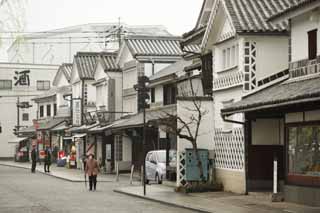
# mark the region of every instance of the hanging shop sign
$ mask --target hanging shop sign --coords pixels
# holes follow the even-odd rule
[[[78,99],[73,99],[72,102],[72,109],[73,107],[72,114],[73,117],[72,122],[73,126],[81,126],[82,122],[82,115],[81,117],[82,113],[81,113],[82,111],[81,100],[80,98]]]

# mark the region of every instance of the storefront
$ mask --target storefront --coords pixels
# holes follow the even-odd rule
[[[278,161],[278,174],[280,190],[284,195],[285,201],[300,203],[315,206],[320,206],[320,86],[320,78],[317,77],[306,80],[284,82],[261,91],[244,98],[244,99],[225,108],[221,111],[223,118],[230,122],[240,122],[233,120],[233,115],[237,113],[245,113],[245,122],[243,122],[245,129],[246,174],[247,190],[250,191],[253,186],[257,189],[265,183],[273,183],[273,161],[276,157]]]

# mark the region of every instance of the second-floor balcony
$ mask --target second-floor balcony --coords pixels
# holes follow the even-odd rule
[[[312,60],[306,59],[293,62],[292,61],[289,65],[290,78],[294,78],[306,76],[310,76],[315,75],[320,73],[320,56],[316,57],[318,58]]]
[[[239,71],[238,67],[233,67],[233,68],[227,71],[222,72],[215,75],[213,79],[213,90],[215,91],[232,87],[242,85],[243,83],[243,79],[244,77],[243,72]]]

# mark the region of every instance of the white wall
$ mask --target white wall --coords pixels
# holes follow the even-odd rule
[[[214,118],[213,122],[215,128],[224,128],[225,124],[221,116],[221,109],[224,108],[224,104],[222,103],[227,102],[232,100],[235,102],[241,100],[243,92],[242,91],[242,87],[235,87],[227,90],[223,90],[214,92],[213,96],[214,102]],[[243,115],[239,113],[233,116],[232,119],[240,121],[242,121],[243,117]],[[234,128],[239,127],[242,127],[236,124],[232,124],[233,129]]]
[[[313,12],[309,12],[307,13],[299,16],[292,19],[291,23],[292,27],[291,30],[292,42],[291,40],[292,48],[292,62],[305,59],[309,58],[308,57],[308,34],[307,32],[314,29],[318,29],[317,37],[317,43],[320,44],[320,31],[319,33],[320,24],[319,20],[320,16],[319,14],[311,13]],[[317,55],[319,55],[320,53],[320,45],[318,45]],[[310,17],[313,16],[313,18]]]
[[[137,70],[135,69],[131,69],[129,70],[123,71],[123,89],[133,89],[133,87],[136,83],[137,84],[138,75],[137,74]]]
[[[133,113],[133,114],[137,113],[137,96],[135,95],[131,96],[129,96],[123,97],[123,111],[126,112]]]
[[[170,63],[155,63],[154,66],[154,71],[153,75],[154,74],[168,66],[172,64]],[[152,75],[152,63],[144,63],[145,69],[145,74],[148,78],[149,77]]]
[[[159,85],[155,87],[155,103],[159,103],[163,104],[163,85]]]
[[[212,113],[213,107],[213,102],[211,101],[201,101],[202,109],[204,113],[203,116],[202,120],[200,124],[199,132],[199,136],[197,141],[198,147],[199,148],[207,149],[212,150],[214,145],[213,140],[213,130],[214,130]],[[192,101],[186,101],[178,100],[177,105],[177,112],[178,116],[182,118],[185,122],[190,122],[191,117],[192,115],[197,116],[197,114],[189,110],[191,109],[195,109],[195,107]],[[185,150],[185,148],[192,148],[192,143],[184,139],[182,139],[178,137],[177,140],[177,148],[179,152]],[[195,129],[196,125],[189,125],[194,134]],[[178,123],[179,127],[181,124]],[[186,134],[186,132],[182,133]]]
[[[252,145],[283,145],[284,143],[284,120],[280,119],[258,119],[254,121],[252,121]]]
[[[31,120],[36,119],[37,115],[37,105],[31,100],[37,96],[47,91],[43,91],[37,90],[36,85],[36,80],[49,80],[52,87],[52,82],[55,75],[58,69],[58,66],[50,65],[40,65],[20,64],[0,63],[0,80],[12,80],[12,90],[0,90],[0,96],[3,96],[0,99],[0,120],[2,128],[2,133],[0,133],[0,157],[13,157],[13,145],[7,143],[10,139],[14,138],[13,131],[15,125],[17,125],[17,111],[16,104],[18,95],[21,101],[28,101],[32,106],[31,108],[20,110],[20,125],[29,126],[33,124]],[[23,70],[30,70],[30,86],[14,86],[15,80],[14,81],[15,71],[21,71]],[[22,113],[29,113],[29,121],[22,121]]]

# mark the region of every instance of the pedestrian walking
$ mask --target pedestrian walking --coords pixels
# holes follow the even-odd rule
[[[94,191],[96,190],[97,180],[97,176],[100,170],[98,163],[96,159],[94,159],[94,155],[92,152],[90,155],[89,153],[89,158],[86,162],[85,172],[89,177],[89,189],[90,191],[94,190]]]
[[[44,171],[49,173],[50,172],[51,158],[51,152],[48,146],[47,146],[45,150],[45,154],[44,165]]]
[[[36,146],[34,145],[32,146],[31,157],[32,162],[31,171],[33,173],[35,173],[36,165],[37,157]]]

